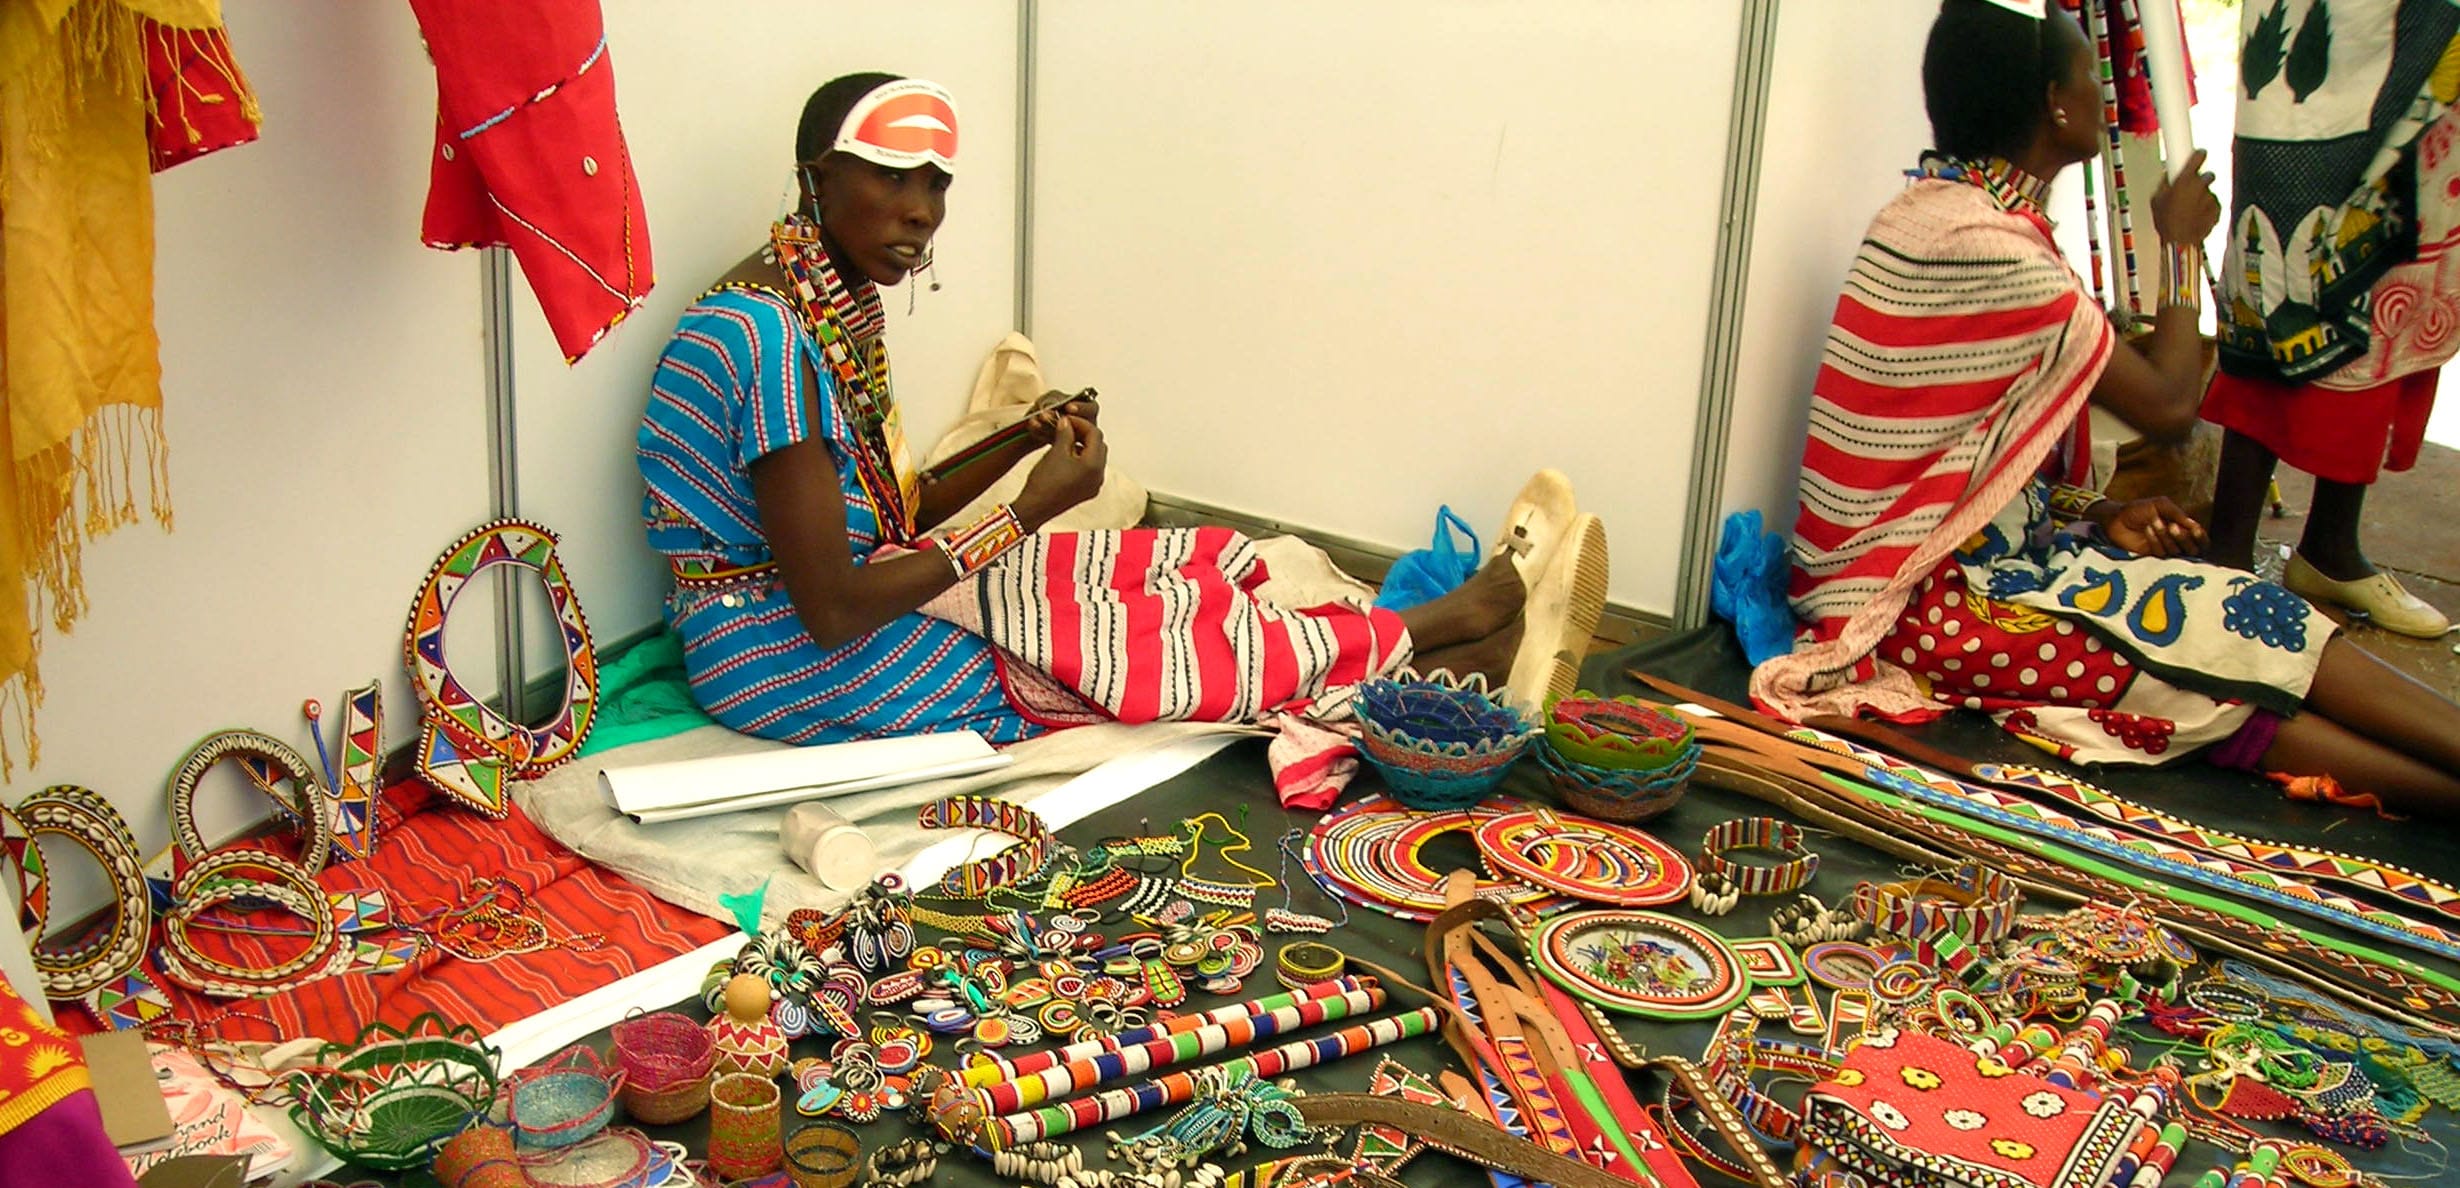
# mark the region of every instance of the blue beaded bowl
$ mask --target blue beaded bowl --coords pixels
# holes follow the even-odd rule
[[[1463,679],[1443,670],[1424,678],[1371,680],[1360,685],[1353,709],[1362,723],[1359,751],[1383,777],[1395,801],[1422,812],[1466,809],[1485,799],[1527,749],[1537,729],[1516,710],[1493,699],[1481,674]]]
[[[1700,748],[1696,740],[1689,741],[1671,763],[1653,770],[1601,767],[1567,757],[1543,734],[1531,749],[1553,792],[1573,811],[1601,820],[1627,824],[1637,824],[1658,817],[1679,802],[1698,763]]]

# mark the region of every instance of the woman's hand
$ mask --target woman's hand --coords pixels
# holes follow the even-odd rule
[[[1089,426],[1098,426],[1099,405],[1092,389],[1086,389],[1072,397],[1055,390],[1046,392],[1038,403],[1053,405],[1028,417],[1029,435],[1037,444],[1046,445],[1054,443],[1058,425],[1063,419],[1073,418]]]
[[[2157,234],[2164,243],[2175,245],[2202,245],[2209,237],[2221,215],[2220,204],[2212,192],[2213,175],[2202,171],[2206,156],[2204,150],[2196,150],[2177,177],[2163,182],[2151,198],[2151,213]]]
[[[1107,447],[1098,424],[1069,415],[1056,417],[1051,447],[1036,464],[1011,508],[1028,530],[1037,530],[1060,514],[1096,496],[1102,487],[1107,458]]]
[[[2207,539],[2204,527],[2184,514],[2168,497],[2154,497],[2122,503],[2106,500],[2094,507],[2091,516],[2111,542],[2135,554],[2157,557],[2190,556],[2201,554]]]

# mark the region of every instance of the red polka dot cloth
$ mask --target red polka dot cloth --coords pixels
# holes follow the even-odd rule
[[[1876,1027],[1854,1046],[1833,1078],[1814,1087],[1805,1098],[1800,1142],[1877,1185],[1976,1188],[2097,1188],[2106,1181],[2145,1121],[2117,1099],[2060,1087],[1928,1034]]]

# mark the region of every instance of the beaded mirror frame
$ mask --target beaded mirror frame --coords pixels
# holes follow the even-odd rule
[[[1540,972],[1568,992],[1607,1009],[1648,1018],[1672,1020],[1704,1018],[1722,1014],[1744,998],[1752,984],[1735,952],[1720,936],[1683,920],[1649,911],[1606,909],[1562,913],[1544,920],[1530,932],[1529,951]]]

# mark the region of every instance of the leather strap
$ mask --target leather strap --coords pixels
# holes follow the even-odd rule
[[[1580,1161],[1558,1155],[1453,1109],[1361,1093],[1306,1094],[1294,1100],[1301,1114],[1311,1125],[1339,1127],[1370,1124],[1399,1127],[1419,1136],[1435,1148],[1478,1165],[1560,1188],[1631,1188],[1630,1183]],[[1764,1188],[1783,1188],[1779,1183]]]

